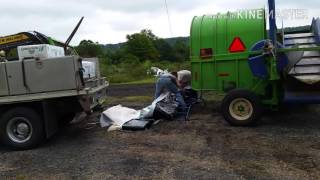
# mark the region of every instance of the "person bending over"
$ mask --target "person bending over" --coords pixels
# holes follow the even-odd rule
[[[169,92],[175,94],[176,96],[177,101],[179,104],[182,110],[184,110],[186,109],[186,105],[179,89],[177,77],[178,76],[177,72],[170,72],[172,73],[168,73],[161,75],[160,76],[156,84],[155,100],[156,99],[164,92]]]

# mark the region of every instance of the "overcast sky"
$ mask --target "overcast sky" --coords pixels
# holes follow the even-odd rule
[[[165,37],[188,36],[192,18],[197,15],[210,14],[215,14],[219,12],[233,11],[241,9],[247,9],[262,8],[266,6],[266,0],[172,0],[167,0],[172,26],[172,34],[170,31],[164,0],[27,0],[16,1],[12,0],[0,0],[0,28],[1,26],[0,36],[12,34],[24,31],[28,31],[35,30],[59,40],[65,41],[80,18],[82,16],[86,16],[83,23],[71,44],[76,45],[83,39],[89,39],[104,44],[122,42],[126,40],[126,35],[138,32],[142,29],[147,28],[152,30],[159,37]],[[319,6],[320,0],[277,0],[277,8],[283,13],[291,14],[290,9],[300,9],[299,13],[307,12],[307,17],[300,19],[289,17],[283,21],[285,26],[306,25],[310,25],[312,18],[320,16]],[[278,27],[281,27],[281,20],[278,20]]]

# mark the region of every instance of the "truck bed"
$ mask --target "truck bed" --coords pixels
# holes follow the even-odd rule
[[[101,97],[106,95],[106,89],[109,85],[105,78],[100,76],[100,73],[98,59],[94,58],[86,59],[86,61],[91,61],[96,63],[97,68],[96,76],[91,78],[83,78],[81,61],[84,59],[76,56],[65,56],[67,57],[45,59],[41,60],[35,59],[30,59],[21,61],[7,62],[2,62],[0,65],[1,82],[0,83],[0,104],[9,104],[21,102],[39,101],[40,100],[75,96],[90,95],[90,102],[91,106],[95,106],[100,98]]]

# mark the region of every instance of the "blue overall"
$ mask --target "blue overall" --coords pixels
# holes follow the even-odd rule
[[[175,84],[170,76],[160,76],[160,77],[157,82],[156,85],[155,99],[157,99],[165,90],[170,92],[176,95],[176,99],[179,104],[181,108],[182,109],[186,109],[186,105],[182,96],[179,90],[178,89],[177,85]]]

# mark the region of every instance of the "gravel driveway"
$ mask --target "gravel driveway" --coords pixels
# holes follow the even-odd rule
[[[217,103],[210,101],[206,107],[200,106],[195,107],[190,122],[164,121],[148,130],[139,132],[109,132],[97,126],[87,130],[82,124],[72,125],[65,127],[45,144],[33,150],[18,152],[10,151],[4,148],[0,148],[0,179],[86,179],[320,179],[320,106],[296,107],[287,107],[280,112],[266,112],[264,117],[256,127],[241,128],[228,126],[217,111]],[[126,86],[111,86],[110,91],[112,102],[109,106],[119,103],[133,107],[143,107],[146,103],[120,101],[123,96],[135,96],[140,97],[153,95],[153,85],[134,85]],[[97,121],[98,114],[91,117],[91,121]]]

